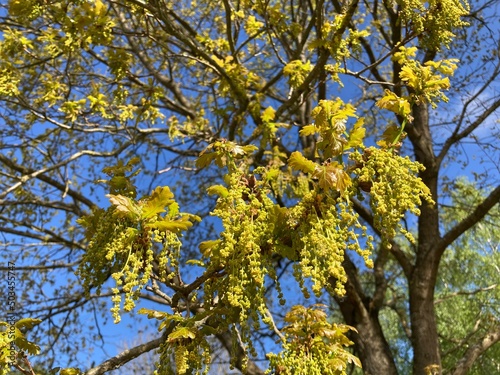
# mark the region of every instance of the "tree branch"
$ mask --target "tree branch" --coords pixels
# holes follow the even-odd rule
[[[474,211],[451,229],[437,242],[435,249],[439,257],[445,249],[461,235],[480,221],[489,211],[493,207],[500,201],[500,184],[492,191],[484,201],[475,208]]]
[[[124,351],[113,357],[105,361],[99,365],[87,371],[84,375],[100,375],[112,370],[116,369],[120,367],[124,364],[145,353],[157,348],[162,344],[165,339],[164,337],[159,337],[159,338]]]
[[[233,338],[229,331],[223,332],[225,333],[216,334],[216,336],[226,350],[230,353],[234,350]],[[246,369],[244,373],[247,375],[264,375],[264,371],[262,371],[252,360],[248,360]],[[243,370],[243,362],[242,360],[246,354],[244,349],[240,345],[236,345],[237,349],[236,348],[237,353],[234,354],[237,359],[235,365],[236,368],[241,371]],[[85,375],[91,375],[90,373]]]
[[[81,202],[90,208],[96,207],[94,203],[76,191],[72,189],[67,189],[67,185],[53,179],[45,175],[41,174],[37,174],[36,177],[40,180],[50,185],[63,192],[67,191],[67,194],[77,201]],[[34,175],[36,172],[32,169],[26,167],[15,163],[9,158],[2,154],[0,154],[0,161],[8,167],[24,175]],[[4,198],[4,196],[1,197]]]
[[[494,329],[486,334],[476,344],[469,347],[462,358],[458,361],[454,368],[450,373],[452,375],[466,375],[474,363],[483,353],[500,340],[500,325],[497,325]]]
[[[434,304],[436,305],[445,301],[451,298],[453,298],[460,295],[472,295],[486,291],[488,291],[494,289],[499,285],[497,284],[493,284],[486,287],[477,289],[470,291],[459,291],[452,293],[446,295],[441,298],[435,299]]]

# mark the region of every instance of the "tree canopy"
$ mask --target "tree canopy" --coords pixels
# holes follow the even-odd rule
[[[243,374],[346,374],[351,370],[372,374],[485,374],[499,366],[494,345],[500,340],[498,305],[498,203],[500,199],[499,138],[499,56],[498,1],[414,0],[293,0],[286,2],[270,0],[175,1],[163,0],[11,0],[2,2],[0,13],[0,165],[0,226],[7,315],[2,324],[0,364],[3,372],[103,375],[157,349],[156,374],[191,374],[207,372],[218,353]],[[103,332],[129,315],[157,330],[156,336],[99,363],[81,363],[81,355],[105,343]],[[142,338],[138,325],[131,325],[132,335]]]

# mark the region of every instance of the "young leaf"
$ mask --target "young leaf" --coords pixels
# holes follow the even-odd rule
[[[288,163],[293,169],[303,171],[301,172],[312,174],[316,170],[317,166],[317,164],[310,160],[304,157],[301,152],[297,151],[296,151],[294,152],[293,152],[288,160]]]
[[[165,212],[165,208],[175,201],[172,200],[174,196],[168,187],[164,187],[158,186],[152,193],[142,208],[141,218],[146,220],[155,216],[160,213]]]
[[[40,351],[40,347],[37,345],[29,341],[25,338],[25,337],[21,336],[20,337],[16,337],[14,341],[16,345],[18,348],[27,352],[32,355],[38,355]]]
[[[404,97],[400,97],[395,94],[389,90],[385,90],[385,95],[375,104],[381,108],[387,109],[395,113],[404,117],[410,116],[411,112],[411,107],[409,101]]]
[[[364,125],[364,120],[363,118],[359,118],[354,125],[349,135],[349,139],[344,147],[344,151],[349,149],[352,148],[357,147],[363,144],[363,140],[365,136],[366,130],[363,125]]]
[[[197,160],[196,161],[196,167],[200,169],[202,169],[208,166],[217,156],[218,155],[214,152],[210,152],[212,153],[205,153],[199,156]]]
[[[169,314],[165,312],[162,312],[155,310],[144,308],[142,308],[138,310],[138,313],[141,314],[147,315],[148,319],[155,319],[162,320],[166,318]]]
[[[157,221],[153,223],[148,224],[148,227],[157,229],[161,232],[169,232],[178,233],[182,231],[185,231],[191,227],[192,227],[193,223],[183,218],[180,220],[172,220],[166,219]]]
[[[196,337],[196,333],[193,328],[185,327],[181,326],[181,327],[178,326],[168,336],[168,342],[173,342],[179,339],[185,339],[190,338],[188,339],[193,339]]]
[[[333,162],[333,163],[323,166],[317,168],[313,176],[319,179],[319,183],[320,187],[326,190],[331,188],[336,190],[340,192],[344,192],[352,183],[351,178],[337,162]]]
[[[132,199],[122,195],[107,194],[106,196],[110,200],[111,204],[115,206],[117,211],[123,215],[132,218],[134,218],[139,215],[139,210],[138,206],[134,203]]]
[[[23,318],[16,322],[15,325],[17,328],[23,332],[27,332],[26,331],[31,329],[42,322],[43,321],[39,319],[29,318]]]
[[[399,136],[401,131],[399,127],[397,125],[393,124],[392,124],[385,130],[380,141],[377,142],[377,145],[384,148],[389,148],[393,146],[395,141],[398,137]]]
[[[199,246],[200,251],[204,256],[209,257],[213,248],[217,246],[221,243],[221,240],[208,240],[210,241],[205,241],[200,243]]]
[[[302,128],[299,133],[302,136],[306,136],[315,134],[319,132],[319,129],[313,124],[309,124],[311,125],[307,125]]]
[[[265,122],[270,122],[274,120],[275,114],[276,111],[272,108],[274,107],[269,106],[269,107],[265,109],[261,116],[262,121]]]
[[[76,368],[68,368],[66,369],[62,369],[59,374],[60,375],[79,375],[83,373],[78,369]]]
[[[226,187],[225,187],[221,185],[214,185],[212,186],[211,186],[207,189],[207,193],[210,195],[217,195],[223,198],[227,197],[227,196],[229,193]]]

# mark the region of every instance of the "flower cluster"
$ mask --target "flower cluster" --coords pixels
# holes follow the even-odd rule
[[[266,276],[276,280],[276,276],[272,261],[273,216],[275,205],[267,195],[264,181],[258,180],[255,175],[247,176],[240,171],[236,171],[225,176],[228,188],[218,185],[210,188],[208,193],[219,194],[218,202],[212,214],[221,218],[224,229],[219,240],[205,242],[199,245],[204,257],[209,259],[208,265],[209,269],[224,269],[225,275],[206,282],[204,292],[206,303],[211,304],[215,298],[228,309],[227,314],[232,315],[229,311],[236,312],[231,318],[225,317],[225,324],[239,324],[243,341],[250,344],[248,335],[250,331],[249,320],[257,324],[266,314],[265,296],[266,286]]]
[[[383,244],[390,246],[388,241],[395,236],[398,229],[406,236],[409,241],[414,242],[413,236],[402,227],[401,222],[407,210],[417,215],[421,214],[419,208],[423,200],[429,203],[433,202],[429,189],[418,176],[419,172],[423,170],[423,165],[412,161],[407,157],[396,155],[392,150],[371,147],[364,150],[363,154],[356,152],[350,156],[360,167],[354,171],[358,175],[357,183],[360,188],[369,192],[371,199],[370,203],[374,219],[374,226],[381,234]]]
[[[325,287],[337,295],[345,295],[344,285],[347,279],[343,264],[346,249],[355,251],[363,257],[367,266],[372,267],[372,261],[369,256],[373,250],[373,238],[366,233],[367,229],[359,223],[357,214],[354,210],[349,200],[342,196],[335,198],[329,195],[311,191],[294,207],[290,211],[287,224],[291,230],[293,246],[298,256],[298,262],[294,264],[294,276],[302,287],[304,295],[308,297],[308,292],[304,285],[304,278],[310,278],[313,282],[312,290],[319,297]],[[366,244],[366,249],[361,246],[358,237],[364,237]],[[331,279],[335,280],[335,289],[331,285]]]

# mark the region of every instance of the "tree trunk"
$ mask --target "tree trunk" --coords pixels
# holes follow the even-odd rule
[[[415,268],[410,284],[410,316],[412,331],[412,343],[414,352],[413,369],[413,375],[431,375],[441,374],[441,361],[439,349],[439,344],[434,306],[434,290],[437,266],[433,263],[426,265],[425,264]]]
[[[429,189],[436,204],[423,203],[418,223],[418,243],[414,268],[409,280],[410,314],[412,333],[412,343],[414,352],[413,369],[413,375],[429,375],[441,374],[441,362],[434,304],[434,292],[440,256],[436,250],[436,246],[440,239],[438,210],[437,206],[438,194],[438,167],[432,146],[433,144],[429,128],[428,106],[424,104],[413,107],[414,122],[406,129],[414,149],[416,160],[423,164],[426,169],[419,175]]]
[[[398,374],[389,345],[386,340],[378,319],[378,309],[370,309],[368,301],[363,295],[361,286],[357,276],[355,266],[347,258],[344,264],[348,276],[348,280],[345,285],[346,291],[345,297],[335,297],[346,323],[351,326],[355,327],[358,332],[354,334],[351,338],[355,345],[356,353],[361,361],[365,375],[376,375],[380,374],[389,375],[396,375]]]
[[[381,329],[377,316],[370,316],[366,310],[362,312],[355,309],[348,301],[338,302],[347,324],[355,327],[358,332],[351,338],[355,344],[357,355],[360,358],[365,375],[376,375],[380,374],[389,375],[397,375],[398,373],[394,363],[392,354]],[[350,315],[352,319],[347,319],[346,315]]]

